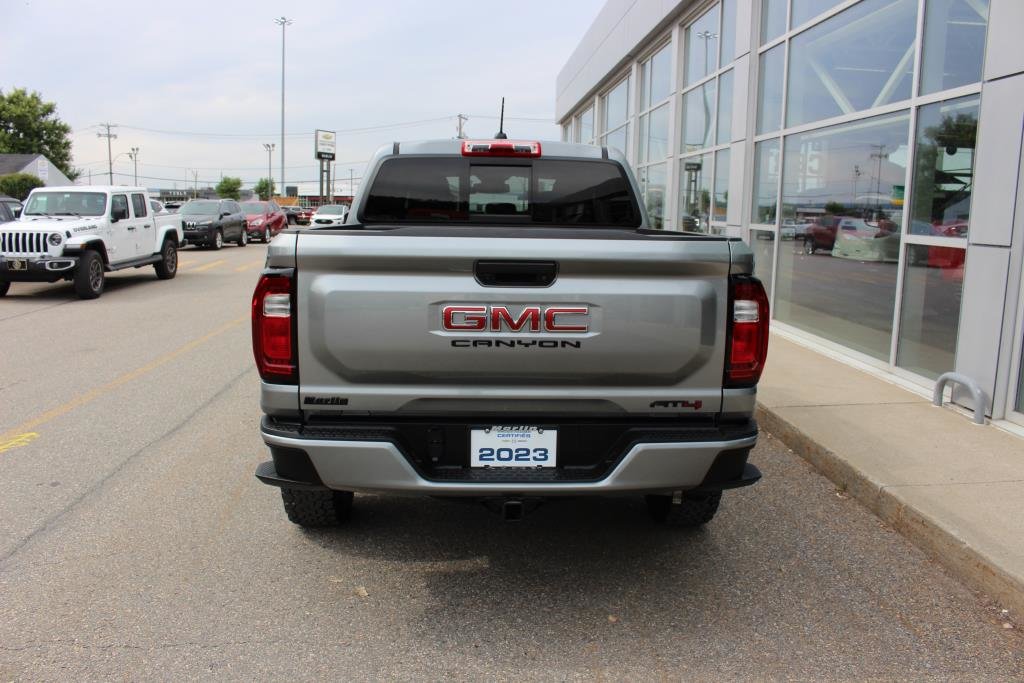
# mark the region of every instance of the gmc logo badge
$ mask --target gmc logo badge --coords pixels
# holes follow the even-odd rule
[[[584,305],[570,306],[540,306],[532,305],[523,307],[514,314],[504,305],[491,306],[485,305],[445,305],[442,310],[442,325],[444,330],[464,332],[473,331],[501,332],[505,331],[520,332],[582,333],[589,332],[589,306]]]

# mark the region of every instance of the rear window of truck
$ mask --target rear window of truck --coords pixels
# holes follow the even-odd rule
[[[458,157],[410,157],[388,159],[382,165],[371,187],[360,217],[362,223],[437,223],[555,225],[601,226],[635,228],[641,225],[641,214],[629,182],[621,166],[614,162],[593,160],[535,159],[527,162],[509,159],[483,161]]]

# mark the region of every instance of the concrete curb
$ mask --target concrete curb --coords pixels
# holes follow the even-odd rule
[[[1006,572],[991,558],[972,547],[941,521],[923,513],[904,501],[897,490],[888,489],[865,472],[854,467],[841,456],[812,439],[797,427],[759,403],[755,414],[761,427],[784,443],[826,477],[865,506],[953,574],[975,589],[983,592],[1019,617],[1024,614],[1024,580]]]

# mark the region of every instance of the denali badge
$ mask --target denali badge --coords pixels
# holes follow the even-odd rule
[[[502,305],[493,306],[485,305],[445,305],[442,310],[442,326],[445,331],[528,332],[574,333],[584,333],[589,331],[589,305],[566,306],[545,306],[531,305],[525,306],[515,314],[511,313],[508,306]]]
[[[695,410],[700,410],[703,404],[701,400],[692,401],[686,400],[674,400],[670,401],[666,400],[661,400],[650,402],[650,408],[691,408]]]

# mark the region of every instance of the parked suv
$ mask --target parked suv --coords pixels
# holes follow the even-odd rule
[[[183,204],[179,212],[182,221],[185,237],[189,243],[206,246],[216,250],[221,249],[225,242],[233,242],[240,247],[246,246],[248,239],[246,218],[238,202],[230,199],[193,199]]]

